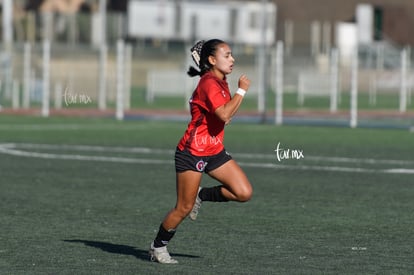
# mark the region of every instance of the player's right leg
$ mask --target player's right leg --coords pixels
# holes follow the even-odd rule
[[[167,228],[176,228],[181,222],[191,211],[195,203],[199,188],[202,176],[202,173],[194,171],[188,170],[188,171],[176,173],[177,183],[177,202],[175,208],[172,209],[163,221],[163,225]]]
[[[166,248],[167,245],[174,235],[177,227],[182,221],[191,211],[195,202],[201,180],[202,173],[188,170],[184,172],[180,172],[176,174],[176,178],[177,200],[176,205],[167,215],[161,225],[157,235],[150,247],[149,254],[151,261],[156,261],[160,263],[179,263],[174,259],[172,259]]]

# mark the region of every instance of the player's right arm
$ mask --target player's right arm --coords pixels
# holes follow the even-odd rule
[[[239,89],[235,94],[230,101],[223,105],[219,107],[215,110],[215,114],[226,124],[228,124],[239,108],[242,102],[244,95],[244,94],[248,89],[250,85],[250,81],[247,77],[246,75],[242,75],[239,79],[238,84]]]

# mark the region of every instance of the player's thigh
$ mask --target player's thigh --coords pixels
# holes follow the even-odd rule
[[[199,172],[189,170],[182,172],[176,173],[177,204],[176,207],[186,211],[191,210],[196,198],[200,184],[201,180],[202,174]]]
[[[252,187],[246,175],[239,165],[238,165],[236,161],[232,159],[228,161],[221,166],[213,170],[208,173],[211,177],[219,181],[232,192],[236,195],[250,196],[252,192]]]

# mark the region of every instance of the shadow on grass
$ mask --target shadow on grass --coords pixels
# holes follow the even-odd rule
[[[106,252],[117,254],[134,256],[139,259],[149,261],[148,250],[144,250],[136,248],[131,246],[116,244],[111,244],[113,243],[94,241],[73,239],[75,240],[63,240],[64,242],[75,243],[81,243],[88,246],[99,249]],[[174,257],[200,258],[198,257],[200,256],[188,255],[189,254],[170,253]]]

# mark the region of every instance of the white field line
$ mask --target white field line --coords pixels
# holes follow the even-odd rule
[[[61,154],[42,153],[34,152],[29,152],[13,149],[5,148],[0,146],[0,153],[2,153],[14,156],[26,157],[46,159],[74,160],[81,161],[95,161],[104,162],[127,163],[152,164],[169,164],[174,162],[171,160],[148,159],[142,158],[131,158],[117,157],[97,156],[83,155]]]
[[[309,156],[305,154],[304,160],[319,161],[335,162],[340,163],[354,163],[375,164],[379,164],[402,165],[414,165],[414,161],[400,160],[373,159],[367,158],[362,159],[358,158],[337,157],[317,156]],[[231,154],[242,158],[253,159],[275,159],[277,155],[273,154],[246,154],[240,153],[236,154]]]
[[[4,124],[0,125],[0,131],[41,131],[47,130],[70,131],[77,130],[96,131],[103,130],[114,129],[114,124],[97,125],[93,125],[87,124],[89,125],[75,124],[69,123],[65,124],[65,123],[59,124],[46,124],[48,125],[40,124]],[[121,125],[116,125],[116,127],[120,127],[120,129],[125,130],[130,130],[145,129],[146,126],[134,124],[125,124]]]
[[[302,170],[327,171],[336,172],[349,172],[366,173],[381,172],[381,170],[369,169],[350,167],[327,166],[321,166],[299,165],[283,165],[271,163],[253,163],[239,162],[240,166],[258,168],[277,168],[281,169]],[[411,172],[414,173],[414,170]]]
[[[346,163],[354,163],[375,164],[380,164],[399,165],[413,165],[414,167],[414,161],[402,160],[398,160],[378,159],[361,159],[355,158],[335,157],[334,157],[312,156],[307,157],[308,160],[319,161],[339,162]]]
[[[0,125],[0,130],[5,131],[34,131],[55,130],[69,131],[76,130],[98,130],[109,129],[103,125],[96,126],[90,125],[68,124],[59,124],[41,125],[37,125],[35,124],[31,125],[27,124],[29,125]]]
[[[10,148],[33,149],[38,150],[38,149],[49,150],[66,150],[70,151],[91,152],[101,152],[124,153],[152,154],[173,154],[175,150],[163,149],[157,149],[142,147],[117,147],[101,146],[79,145],[74,145],[64,144],[60,145],[48,144],[40,144],[20,143],[16,144],[12,143],[6,144],[0,144],[0,149],[1,147]]]
[[[18,150],[18,148],[27,149],[71,150],[85,152],[85,151],[104,152],[113,152],[150,154],[154,153],[163,154],[172,154],[173,150],[156,149],[137,147],[128,148],[124,147],[87,146],[81,145],[60,145],[38,144],[22,144],[9,143],[5,144],[0,144],[0,153],[16,156],[49,159],[73,160],[82,161],[95,161],[104,162],[127,163],[150,164],[172,164],[173,160],[168,160],[141,158],[134,158],[99,156],[68,154],[58,154],[34,152]],[[414,169],[399,168],[383,169],[372,169],[352,167],[327,166],[313,165],[289,165],[277,164],[274,156],[274,162],[238,162],[241,166],[265,169],[281,169],[304,170],[342,172],[365,173],[376,173],[407,174],[414,174]],[[268,159],[269,155],[256,155],[256,157],[265,156],[264,158]],[[375,164],[375,161],[369,159],[369,163]],[[392,162],[401,162],[410,164],[412,162],[398,161]],[[332,158],[333,160],[338,159],[342,160],[344,158]],[[354,159],[354,162],[358,162],[359,159]],[[381,163],[385,163],[386,160],[382,160]]]
[[[168,149],[162,149],[142,147],[116,147],[102,146],[80,145],[72,145],[64,144],[60,145],[56,144],[41,144],[19,143],[8,143],[6,144],[0,144],[0,147],[28,149],[60,150],[87,152],[107,152],[126,153],[149,154],[164,154],[169,155],[174,154],[174,150]],[[414,161],[404,160],[389,160],[385,159],[359,158],[336,157],[316,156],[311,156],[305,155],[303,160],[332,162],[335,163],[361,163],[366,164],[405,165],[414,165]],[[245,159],[265,159],[276,160],[276,154],[258,154],[236,153],[232,156]]]

